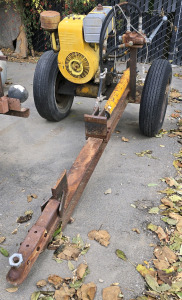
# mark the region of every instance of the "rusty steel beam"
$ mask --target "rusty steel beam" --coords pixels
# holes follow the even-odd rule
[[[33,225],[25,239],[21,245],[18,252],[18,253],[23,255],[23,263],[18,267],[12,267],[7,275],[7,281],[14,285],[19,285],[24,281],[31,269],[31,268],[39,255],[45,248],[50,240],[53,234],[57,227],[60,223],[59,209],[60,203],[59,201],[54,199],[50,199],[36,223]]]
[[[18,253],[23,254],[23,263],[18,267],[11,267],[11,268],[7,275],[7,281],[14,285],[21,284],[27,276],[30,271],[32,266],[51,238],[53,233],[61,221],[62,223],[62,228],[64,228],[70,219],[74,209],[80,198],[86,185],[88,182],[116,126],[128,102],[127,97],[130,90],[127,86],[126,89],[122,95],[119,102],[116,105],[110,118],[107,122],[107,135],[103,138],[89,137],[85,145],[81,150],[79,154],[71,168],[68,172],[64,171],[60,178],[57,182],[55,187],[52,190],[52,196],[42,207],[42,213],[37,222],[33,225],[24,241],[21,245]],[[103,112],[101,112],[100,117],[98,114],[98,118],[102,119]],[[96,115],[100,112],[96,109],[95,113]]]
[[[8,96],[2,96],[4,97],[0,97],[0,114],[4,114],[13,116],[22,117],[26,118],[29,117],[30,111],[28,108],[21,108],[21,104],[19,99],[7,97]]]
[[[0,97],[3,97],[4,95],[3,87],[2,82],[1,74],[2,70],[2,69],[0,66]]]
[[[130,94],[131,98],[135,101],[136,97],[136,75],[137,69],[136,71],[137,65],[137,48],[131,48],[130,51],[130,91],[131,89]]]
[[[0,60],[4,61],[8,60],[8,57],[3,55],[0,55]]]
[[[8,115],[19,117],[28,118],[30,114],[30,109],[26,108],[21,108],[21,110],[19,111],[10,110],[5,114]]]

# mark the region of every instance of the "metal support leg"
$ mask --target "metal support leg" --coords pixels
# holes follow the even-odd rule
[[[137,48],[132,48],[131,46],[130,53],[130,95],[135,102],[136,96],[136,75],[137,59]]]

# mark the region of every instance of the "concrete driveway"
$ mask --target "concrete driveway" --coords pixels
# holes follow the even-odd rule
[[[72,263],[76,266],[85,260],[88,264],[91,273],[86,277],[86,283],[93,281],[97,286],[97,300],[101,300],[102,289],[115,282],[119,283],[125,299],[134,298],[144,290],[144,281],[133,265],[118,258],[115,254],[116,249],[122,250],[135,265],[145,260],[149,261],[153,255],[153,248],[148,245],[158,242],[157,237],[146,229],[147,224],[151,222],[164,225],[159,216],[148,214],[148,208],[159,205],[161,196],[158,191],[166,186],[161,182],[161,178],[175,175],[175,170],[172,165],[174,158],[172,154],[179,151],[180,145],[175,138],[169,138],[166,134],[161,138],[148,138],[141,135],[138,128],[138,117],[139,105],[129,104],[117,126],[117,131],[113,135],[94,172],[73,214],[74,222],[66,226],[64,234],[72,238],[78,234],[80,234],[84,242],[91,244],[90,249],[86,255],[79,257],[78,261]],[[0,175],[0,236],[5,236],[6,240],[1,246],[5,248],[12,254],[18,250],[20,242],[25,238],[28,229],[33,225],[40,214],[40,205],[51,196],[51,190],[62,171],[70,168],[85,142],[83,113],[91,113],[95,101],[93,99],[75,98],[70,115],[60,123],[51,123],[41,118],[35,109],[32,92],[32,84],[35,65],[28,63],[12,63],[8,62],[8,81],[25,85],[29,92],[29,99],[23,106],[29,107],[31,111],[29,119],[25,119],[1,115],[0,140],[1,140],[0,163],[1,168]],[[27,279],[19,288],[17,292],[12,294],[7,292],[6,288],[10,287],[5,278],[9,268],[7,258],[0,254],[0,300],[29,300],[32,292],[37,291],[36,282],[41,279],[45,279],[51,274],[56,274],[62,277],[67,277],[72,275],[65,260],[61,265],[52,260],[53,252],[46,249],[39,257]],[[101,228],[107,230],[111,236],[110,245],[106,248],[94,241],[90,241],[87,236],[89,231]],[[175,109],[181,109],[181,104],[171,104],[168,108],[163,128],[169,130],[176,127],[176,120],[170,117]],[[29,223],[23,223],[19,227],[15,220],[27,210],[33,210],[33,216]],[[135,153],[150,149],[155,159],[151,159],[147,157],[138,157]],[[173,78],[173,86],[181,91],[181,79]],[[32,193],[39,197],[28,204],[26,196]],[[106,196],[104,193],[109,187],[113,191]],[[131,228],[139,228],[140,234],[133,232]],[[129,142],[124,142],[120,139],[124,136],[129,139]],[[148,183],[155,183],[159,185],[150,187]],[[17,228],[17,234],[11,234]],[[173,72],[177,72],[176,67]]]

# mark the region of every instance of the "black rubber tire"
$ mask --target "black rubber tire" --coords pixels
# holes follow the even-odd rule
[[[168,97],[172,76],[172,69],[171,65],[167,60],[163,59],[156,59],[152,64],[147,74],[144,85],[141,98],[140,110],[139,115],[139,126],[142,133],[146,136],[150,137],[155,136],[162,127],[165,116],[167,106],[168,102]]]
[[[60,72],[58,68],[58,64],[57,59],[58,54],[51,50],[44,53],[40,58],[37,64],[34,75],[33,86],[33,92],[35,105],[37,110],[41,117],[46,119],[50,121],[59,121],[64,118],[69,114],[73,102],[74,96],[72,95],[68,95],[58,94],[57,92],[61,85],[65,83],[66,80]]]

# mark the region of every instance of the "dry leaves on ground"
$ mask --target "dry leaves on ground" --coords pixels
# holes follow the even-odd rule
[[[24,223],[28,221],[32,218],[33,212],[34,211],[30,210],[25,212],[25,216],[23,216],[17,217],[19,218],[15,221],[18,223]]]
[[[167,225],[166,232],[159,226],[152,224],[147,225],[149,229],[157,233],[161,244],[155,247],[154,252],[155,259],[152,260],[155,268],[150,268],[139,264],[136,269],[145,279],[149,288],[145,293],[148,298],[146,299],[151,299],[150,297],[157,299],[182,299],[182,274],[182,262],[181,258],[182,252],[182,186],[182,176],[181,169],[174,164],[178,172],[177,179],[170,177],[165,177],[163,181],[169,186],[161,192],[167,195],[161,199],[162,205],[159,206],[162,219]],[[179,160],[182,156],[182,152],[181,150],[174,156]]]
[[[129,142],[129,139],[125,137],[122,137],[121,140],[125,142]]]
[[[109,286],[111,287],[107,287],[103,289],[102,294],[103,300],[119,300],[124,297],[123,296],[123,295],[119,286]]]
[[[6,239],[6,237],[0,237],[0,244],[2,244]]]
[[[54,288],[54,291],[44,291],[34,292],[31,296],[31,300],[44,300],[42,299],[49,300],[53,299],[60,300],[69,300],[73,299],[82,300],[94,300],[95,295],[96,291],[96,286],[93,282],[85,284],[84,283],[85,278],[89,272],[88,270],[88,266],[85,264],[80,264],[77,269],[75,274],[76,274],[73,278],[67,277],[68,278],[63,278],[57,275],[50,275],[47,280],[42,280],[38,281],[36,285],[40,288],[45,286],[49,284]]]
[[[147,156],[149,158],[154,159],[158,159],[156,157],[152,156],[152,152],[154,151],[149,150],[145,150],[138,153],[134,153],[139,157],[142,157]]]
[[[105,230],[93,230],[89,232],[88,235],[88,236],[90,240],[95,240],[101,244],[102,245],[106,247],[109,245],[110,241],[110,234]]]
[[[10,293],[13,293],[18,291],[18,287],[14,287],[16,286],[8,288],[5,290]]]
[[[39,197],[35,194],[29,194],[31,195],[27,195],[27,202],[31,202],[33,199],[37,199]]]

